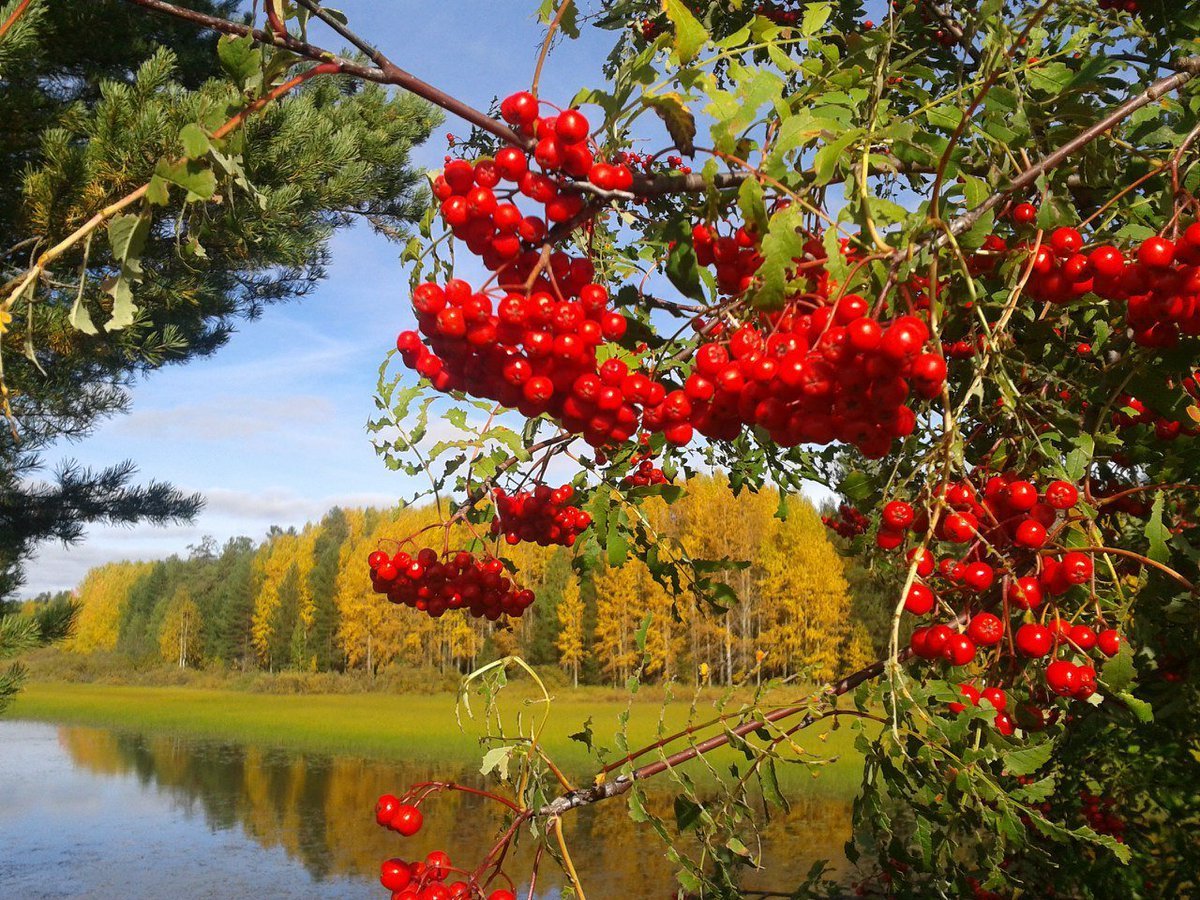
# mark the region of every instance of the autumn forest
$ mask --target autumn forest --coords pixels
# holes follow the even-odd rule
[[[537,604],[518,621],[488,622],[450,613],[438,619],[406,613],[372,592],[366,555],[436,520],[432,506],[388,510],[336,508],[299,530],[274,528],[260,544],[241,536],[219,547],[211,538],[192,548],[190,556],[153,562],[119,562],[93,569],[75,591],[82,611],[67,650],[79,654],[114,653],[142,663],[155,659],[174,666],[269,670],[382,672],[391,667],[465,673],[500,655],[518,654],[535,665],[560,667],[574,683],[622,684],[640,665],[643,679],[727,684],[779,676],[818,680],[870,659],[885,640],[889,613],[874,600],[868,573],[849,569],[811,503],[767,490],[733,496],[721,481],[698,478],[678,503],[653,502],[646,508],[660,532],[698,559],[755,559],[754,565],[719,575],[742,602],[720,616],[703,615],[683,598],[672,599],[641,563],[605,568],[583,581],[572,576],[573,549],[522,544],[503,550],[538,596]],[[638,650],[637,634],[643,628],[645,652]]]

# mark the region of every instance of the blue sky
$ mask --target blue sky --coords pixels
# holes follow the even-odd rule
[[[27,594],[74,587],[91,566],[118,559],[147,559],[182,553],[208,533],[222,540],[242,533],[259,539],[272,524],[301,526],[333,505],[388,505],[409,490],[407,479],[385,469],[375,455],[365,431],[379,365],[400,330],[412,326],[405,275],[398,262],[398,248],[363,228],[337,235],[328,278],[310,298],[268,310],[260,320],[243,324],[239,333],[212,358],[154,373],[134,388],[132,414],[111,420],[84,442],[59,448],[47,462],[69,457],[97,467],[130,457],[139,465],[139,480],[162,479],[207,496],[207,507],[193,525],[173,527],[91,528],[85,541],[71,547],[45,543],[28,569]],[[434,5],[424,0],[341,0],[336,5],[348,15],[353,27],[381,47],[398,65],[464,99],[486,107],[492,98],[528,87],[543,31],[535,20],[532,0],[459,0]],[[567,101],[581,85],[601,81],[600,69],[611,35],[593,30],[550,57],[543,79],[542,96]],[[413,157],[416,164],[439,168],[446,149],[445,132],[465,132],[462,122],[450,118]],[[314,39],[327,46],[341,47],[338,37],[314,31]]]

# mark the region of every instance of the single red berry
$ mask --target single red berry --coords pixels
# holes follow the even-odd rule
[[[1015,223],[1023,225],[1031,224],[1036,220],[1037,214],[1037,209],[1033,204],[1025,202],[1018,204],[1013,208],[1011,213],[1012,219]]]
[[[405,837],[410,837],[416,834],[421,828],[423,821],[423,815],[417,807],[404,803],[397,808],[390,822],[390,827]]]
[[[1097,644],[1097,636],[1094,630],[1084,625],[1080,624],[1071,627],[1068,633],[1068,639],[1083,652],[1089,651]]]
[[[1097,636],[1096,646],[1106,657],[1113,657],[1119,652],[1121,643],[1120,633],[1112,629],[1107,629],[1100,632]]]
[[[892,501],[885,506],[882,513],[882,521],[890,529],[902,531],[910,527],[914,521],[915,515],[913,508],[909,503],[902,501]]]
[[[963,576],[963,583],[968,587],[978,593],[982,593],[990,588],[994,582],[995,573],[993,568],[986,563],[978,562],[966,566]]]
[[[1045,500],[1048,505],[1057,510],[1064,510],[1072,508],[1078,501],[1079,493],[1076,487],[1069,482],[1058,480],[1048,485],[1045,492]]]
[[[1071,584],[1076,585],[1081,585],[1091,580],[1093,573],[1093,566],[1092,559],[1086,554],[1076,551],[1070,551],[1063,556],[1060,566],[1061,577]]]
[[[1006,694],[1001,688],[992,686],[993,687],[985,687],[980,693],[982,700],[988,703],[997,711],[1003,711],[1007,708],[1008,702]]]
[[[1043,546],[1048,538],[1045,526],[1033,519],[1026,519],[1019,524],[1015,536],[1016,544],[1029,549],[1037,549]]]
[[[1053,640],[1050,630],[1044,626],[1036,623],[1026,623],[1019,628],[1015,637],[1017,649],[1022,655],[1033,658],[1043,657],[1049,653],[1053,645]]]
[[[555,134],[562,143],[568,145],[581,143],[587,138],[590,128],[586,117],[576,109],[569,109],[558,115],[555,127]]]
[[[960,694],[973,706],[978,706],[980,701],[980,692],[972,685],[963,683],[958,686]],[[965,704],[957,702],[951,702],[947,705],[951,711],[957,714],[963,712],[966,708]]]
[[[946,659],[954,666],[961,666],[969,664],[974,658],[976,650],[975,643],[965,634],[955,634],[950,638],[943,653]]]
[[[997,644],[1002,640],[1004,632],[1004,625],[1000,618],[991,613],[981,612],[973,616],[968,626],[968,634],[975,643],[982,646],[991,646]]]
[[[1162,269],[1168,268],[1175,259],[1175,246],[1171,241],[1161,237],[1152,237],[1142,243],[1138,251],[1138,259],[1141,264],[1149,268]]]
[[[932,610],[936,603],[936,597],[933,591],[926,585],[919,583],[914,583],[910,588],[906,596],[904,605],[906,610],[914,615],[926,615]]]
[[[395,815],[401,804],[399,800],[394,795],[384,794],[378,798],[375,810],[375,815],[378,826],[389,827]]]
[[[393,858],[384,861],[381,866],[380,882],[385,889],[394,892],[402,891],[408,886],[412,878],[411,869],[407,863],[397,858]]]
[[[1077,667],[1069,661],[1059,659],[1052,662],[1047,666],[1045,676],[1047,685],[1052,691],[1060,696],[1069,696],[1074,694],[1078,686],[1077,675]]]

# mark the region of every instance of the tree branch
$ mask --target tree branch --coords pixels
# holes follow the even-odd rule
[[[589,787],[565,793],[537,811],[536,816],[549,817],[560,816],[567,811],[622,795],[631,789],[635,781],[647,778],[682,764],[727,744],[734,738],[750,734],[762,727],[763,721],[752,719],[720,735],[716,735],[658,761],[640,767],[631,772]],[[829,697],[839,697],[853,690],[864,682],[880,676],[885,670],[890,660],[880,660],[827,687],[823,693]],[[804,713],[804,718],[792,730],[799,730],[818,720],[822,716],[813,712],[810,705],[796,705],[775,710],[763,717],[764,722],[773,723]],[[897,658],[897,662],[904,662],[912,656],[911,650],[904,650]]]
[[[526,148],[530,142],[497,120],[394,65],[377,50],[370,49],[382,63],[376,67],[363,65],[291,36],[280,36],[271,32],[201,13],[160,0],[125,0],[134,5],[195,24],[221,33],[239,36],[250,36],[262,43],[278,47],[319,62],[334,62],[339,64],[343,73],[369,81],[403,88],[513,145]],[[339,24],[336,31],[361,49],[370,45]],[[328,17],[321,16],[322,20],[335,27]]]
[[[1004,188],[995,192],[977,207],[957,217],[948,224],[952,236],[960,235],[971,228],[989,211],[1000,205],[1007,197],[1032,185],[1041,176],[1059,166],[1070,156],[1101,136],[1138,110],[1158,100],[1167,94],[1187,84],[1200,74],[1200,55],[1178,59],[1174,65],[1179,71],[1175,74],[1156,81],[1140,94],[1120,105],[1107,116],[1025,170]],[[935,244],[940,247],[949,240],[944,234]]]

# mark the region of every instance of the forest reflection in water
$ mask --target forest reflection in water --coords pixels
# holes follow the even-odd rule
[[[126,793],[154,794],[169,800],[160,816],[176,816],[210,831],[239,833],[263,851],[280,851],[303,867],[311,884],[342,885],[336,896],[383,896],[376,881],[380,861],[390,856],[413,858],[443,848],[458,865],[471,866],[487,853],[503,816],[494,803],[456,791],[431,798],[426,805],[425,827],[415,839],[403,839],[374,825],[372,811],[378,795],[435,778],[479,785],[478,771],[435,771],[428,762],[383,761],[79,726],[34,726],[30,723],[5,723],[2,728],[53,728],[63,764],[104,786],[105,804],[122,804]],[[583,884],[597,897],[673,896],[675,867],[649,826],[635,824],[621,799],[571,813],[563,824]],[[748,881],[756,886],[784,889],[797,885],[817,859],[832,858],[834,871],[846,869],[842,848],[850,833],[851,798],[793,791],[791,811],[777,816],[762,830],[764,871],[753,874]],[[671,783],[648,789],[647,809],[673,823]],[[548,861],[538,879],[538,897],[555,898],[563,881],[557,866]],[[527,874],[532,856],[528,840],[511,855],[508,870],[518,880]],[[169,870],[194,858],[195,847],[179,846],[179,860],[157,860]],[[246,866],[254,854],[228,854],[228,865]],[[99,823],[107,816],[102,805],[86,807]],[[222,860],[210,860],[206,869],[221,872]],[[230,872],[225,888],[238,884],[237,872]]]

